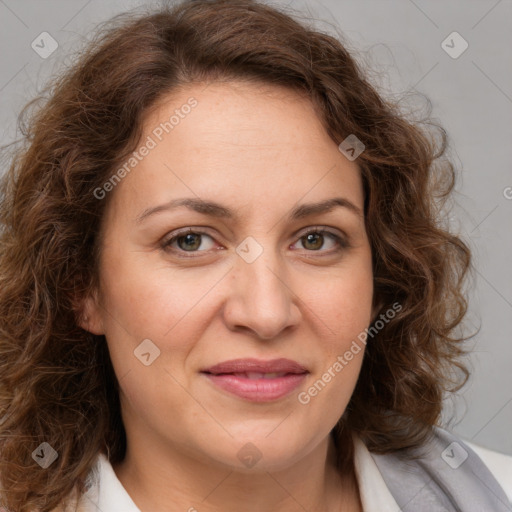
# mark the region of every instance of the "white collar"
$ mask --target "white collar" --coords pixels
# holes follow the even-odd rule
[[[360,493],[363,508],[363,512],[401,512],[401,510],[385,483],[383,478],[368,449],[360,438],[355,434],[353,435],[354,447],[354,465]]]
[[[111,464],[103,453],[99,453],[96,466],[90,476],[89,482],[91,486],[82,498],[80,511],[87,512],[142,512],[135,504],[117,477]],[[400,512],[398,505],[388,489],[370,453],[365,445],[358,437],[354,435],[354,465],[364,512]]]

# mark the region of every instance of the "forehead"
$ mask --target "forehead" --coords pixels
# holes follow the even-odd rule
[[[258,198],[261,208],[278,208],[285,204],[290,207],[302,198],[312,201],[325,198],[327,193],[338,191],[362,208],[363,196],[361,178],[357,164],[346,159],[326,132],[310,100],[297,92],[281,87],[248,83],[222,82],[208,84],[190,84],[163,97],[146,115],[143,121],[143,133],[139,146],[147,145],[152,147],[129,174],[120,188],[126,188],[125,199],[133,206],[147,207],[149,202],[162,202],[182,195],[202,197],[224,197],[236,207]]]

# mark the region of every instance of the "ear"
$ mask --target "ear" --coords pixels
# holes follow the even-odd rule
[[[79,310],[77,323],[80,327],[89,332],[96,335],[101,335],[105,334],[103,326],[103,320],[102,309],[99,303],[98,295],[96,292],[83,299]]]

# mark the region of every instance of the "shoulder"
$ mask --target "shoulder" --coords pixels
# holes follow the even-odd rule
[[[372,453],[373,458],[386,484],[400,507],[408,506],[407,510],[423,511],[425,503],[434,504],[440,509],[449,508],[448,504],[456,504],[459,510],[475,510],[512,511],[512,457],[468,443],[444,429],[434,426],[431,436],[421,446],[380,455]]]
[[[90,512],[83,500],[83,496],[79,496],[76,491],[72,493],[56,507],[49,512]]]
[[[505,492],[509,500],[512,502],[512,456],[508,455],[482,447],[466,440],[462,439],[463,443],[472,449],[493,475]]]
[[[95,505],[100,481],[100,472],[104,456],[99,452],[95,461],[89,472],[86,484],[85,492],[79,492],[77,488],[76,488],[55,508],[49,512],[98,512],[100,509]]]

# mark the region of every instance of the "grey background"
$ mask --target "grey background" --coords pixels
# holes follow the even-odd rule
[[[512,0],[358,0],[294,0],[267,2],[300,10],[305,17],[317,20],[317,27],[334,35],[340,30],[349,49],[370,74],[370,78],[384,96],[396,98],[409,94],[410,105],[422,108],[422,99],[410,95],[417,91],[427,95],[433,106],[432,116],[445,127],[450,137],[450,155],[459,171],[455,208],[450,220],[453,228],[461,233],[472,247],[476,269],[467,323],[468,327],[481,326],[479,334],[467,344],[474,349],[470,361],[473,371],[470,382],[455,398],[446,400],[445,419],[454,417],[449,424],[454,433],[483,446],[512,455],[512,269],[512,180],[512,58]],[[85,43],[99,23],[120,12],[142,5],[159,5],[155,2],[111,0],[0,0],[0,145],[17,138],[16,118],[22,106],[37,94],[49,76],[58,72],[70,59],[70,55]],[[50,33],[60,46],[50,57],[42,59],[30,45],[43,31]],[[455,30],[468,42],[468,49],[454,60],[440,45]],[[451,46],[461,47],[456,40]]]

